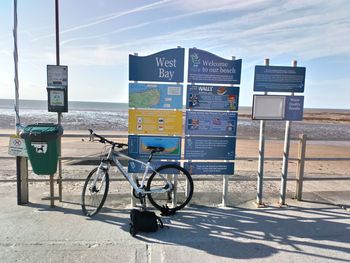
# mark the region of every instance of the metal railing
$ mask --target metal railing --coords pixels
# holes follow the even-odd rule
[[[350,157],[306,157],[307,141],[312,141],[311,139],[307,139],[307,135],[301,134],[298,139],[292,139],[298,141],[298,152],[297,157],[289,158],[289,161],[297,161],[296,176],[294,177],[288,177],[288,181],[296,181],[295,199],[302,200],[303,186],[303,182],[315,180],[321,181],[328,180],[350,180],[350,176],[327,176],[329,177],[321,176],[305,177],[304,171],[305,169],[305,163],[311,161],[350,161]],[[66,156],[59,157],[59,162],[66,161],[82,160],[97,161],[101,159],[99,157],[79,156],[80,157]],[[59,199],[62,200],[62,182],[73,182],[84,181],[84,179],[74,178],[62,178],[62,174],[58,174],[57,182],[59,185]],[[193,178],[196,181],[219,181],[224,179],[220,177],[197,176]],[[258,180],[255,178],[247,177],[245,178],[240,176],[238,177],[232,176],[223,180],[236,181],[253,181]],[[258,157],[241,156],[236,157],[235,161],[258,161]],[[86,134],[65,134],[62,138],[84,138],[89,136]],[[264,157],[264,161],[282,161],[282,157]],[[28,179],[28,182],[49,182],[49,179]],[[264,177],[264,181],[279,181],[280,177]],[[127,138],[127,135],[106,135],[106,137],[113,138]],[[9,156],[0,156],[0,159],[11,160],[15,160],[15,157]],[[340,139],[333,140],[327,139],[317,139],[317,141],[343,141]],[[2,179],[0,182],[17,182],[13,179]],[[11,134],[0,134],[0,137],[9,137]],[[223,199],[227,199],[227,192],[223,191]],[[240,138],[242,139],[257,140],[257,138]],[[113,180],[126,180],[123,178],[113,178]]]

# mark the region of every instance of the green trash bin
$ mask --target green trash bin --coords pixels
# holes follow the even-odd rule
[[[29,159],[31,163],[34,173],[41,175],[48,175],[55,174],[57,170],[58,156],[58,141],[59,137],[63,134],[63,129],[61,125],[50,123],[39,123],[26,126],[20,135],[25,141]]]

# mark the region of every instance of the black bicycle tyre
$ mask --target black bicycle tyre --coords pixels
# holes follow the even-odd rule
[[[167,164],[169,165],[164,165],[156,169],[156,171],[152,173],[148,180],[147,185],[147,190],[151,189],[152,180],[153,180],[156,174],[156,172],[158,172],[158,173],[165,169],[174,169],[179,170],[185,175],[187,179],[189,184],[188,195],[186,199],[182,204],[172,208],[170,208],[170,211],[177,211],[183,208],[189,203],[192,198],[194,189],[193,180],[191,176],[187,170],[180,166],[173,164]],[[147,196],[152,205],[159,210],[162,211],[164,205],[160,205],[152,198],[152,194],[147,194]]]
[[[96,167],[90,172],[85,181],[82,193],[81,202],[82,210],[85,216],[91,217],[95,215],[100,211],[103,206],[108,194],[109,186],[109,176],[108,172],[106,172],[105,177],[105,184],[106,184],[102,199],[101,200],[100,204],[98,206],[94,211],[90,212],[86,209],[85,199],[86,191],[90,181],[90,179],[96,172],[98,168],[99,167]]]

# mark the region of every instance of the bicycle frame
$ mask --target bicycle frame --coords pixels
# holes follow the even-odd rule
[[[101,170],[104,171],[108,171],[110,167],[112,162],[116,165],[117,168],[122,174],[130,184],[136,192],[138,194],[144,195],[154,193],[164,193],[169,192],[173,190],[173,184],[166,178],[162,174],[157,174],[164,180],[164,187],[153,189],[147,192],[144,188],[145,186],[145,182],[148,172],[151,168],[152,171],[157,173],[153,167],[151,166],[150,161],[146,163],[115,151],[113,148],[110,148],[108,153],[107,158],[102,160],[98,168],[98,174]],[[139,187],[135,181],[124,168],[120,162],[116,157],[121,157],[141,164],[145,166],[145,170]],[[94,185],[96,184],[97,178],[94,181]],[[170,186],[166,188],[165,186]],[[107,167],[104,165],[107,164]]]

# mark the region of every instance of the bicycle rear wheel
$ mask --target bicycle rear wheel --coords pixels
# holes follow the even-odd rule
[[[172,211],[176,211],[181,209],[187,205],[191,199],[193,194],[194,188],[193,181],[190,175],[187,170],[177,165],[170,164],[159,167],[149,178],[147,184],[147,190],[154,191],[157,189],[165,189],[165,182],[162,176],[168,179],[173,185],[173,190],[168,192],[162,193],[157,193],[155,192],[147,195],[149,200],[154,207],[162,211],[163,206],[168,206]]]
[[[91,217],[98,213],[102,207],[106,199],[108,193],[109,185],[109,174],[105,171],[98,173],[98,167],[95,167],[90,173],[87,177],[85,181],[82,193],[82,207],[83,213],[87,216]],[[97,183],[94,185],[95,178]]]

